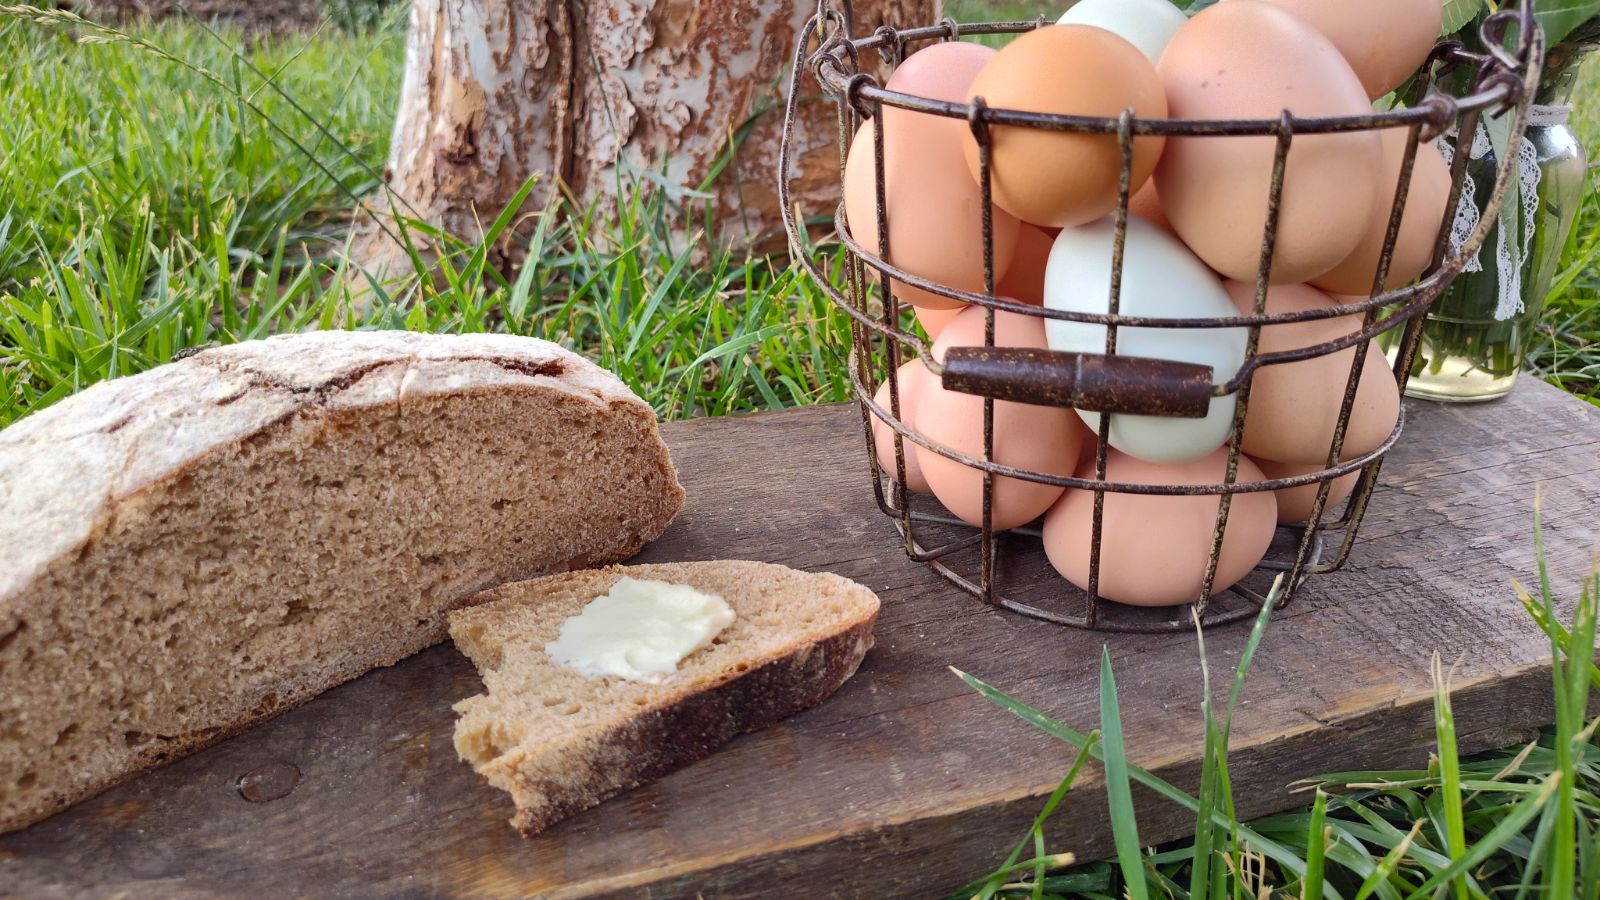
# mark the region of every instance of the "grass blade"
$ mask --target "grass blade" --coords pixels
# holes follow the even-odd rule
[[[1100,671],[1100,706],[1103,758],[1109,811],[1116,854],[1123,874],[1126,896],[1131,900],[1147,900],[1148,894],[1142,858],[1143,854],[1136,821],[1116,688],[1109,650],[1103,646]]]
[[[1306,871],[1302,879],[1302,900],[1321,900],[1323,893],[1324,865],[1326,844],[1330,833],[1326,825],[1326,810],[1328,795],[1319,788],[1316,792],[1308,828],[1307,840]]]
[[[1443,671],[1440,655],[1435,651],[1430,664],[1434,688],[1434,705],[1437,752],[1442,782],[1440,788],[1445,822],[1443,835],[1446,852],[1454,859],[1463,856],[1466,851],[1465,828],[1458,752],[1448,680]],[[1466,900],[1468,891],[1465,877],[1463,873],[1452,880],[1452,891],[1457,900]]]
[[[1583,666],[1572,652],[1575,648],[1574,634],[1584,618],[1581,602],[1572,630],[1564,642],[1551,633],[1552,674],[1556,698],[1556,713],[1554,749],[1555,769],[1548,782],[1555,792],[1554,826],[1550,838],[1546,896],[1551,900],[1571,900],[1576,873],[1577,855],[1573,791],[1574,771],[1571,756],[1573,738],[1580,728],[1587,691],[1583,690],[1575,710],[1573,702],[1573,683],[1580,683],[1575,675],[1569,679],[1568,668],[1582,671]],[[1555,602],[1549,574],[1542,524],[1542,493],[1536,490],[1533,512],[1535,547],[1542,607],[1549,621],[1556,621]],[[1588,650],[1584,663],[1593,660],[1593,631],[1590,627]]]
[[[1554,643],[1565,646],[1571,637],[1567,627],[1550,616],[1542,603],[1531,596],[1523,585],[1513,581],[1512,586],[1519,600],[1532,619]],[[1600,690],[1600,665],[1591,662],[1588,667],[1588,676],[1592,690]]]
[[[1201,708],[1205,724],[1201,782],[1197,798],[1201,811],[1197,816],[1193,847],[1189,892],[1191,900],[1205,900],[1209,895],[1211,887],[1215,826],[1210,813],[1216,809],[1219,743],[1223,739],[1213,715],[1211,682],[1202,624],[1197,614],[1193,614],[1200,658],[1202,699]]]

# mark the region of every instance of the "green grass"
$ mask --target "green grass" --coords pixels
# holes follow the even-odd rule
[[[290,44],[266,43],[250,54],[254,63],[269,72],[281,71],[295,98],[354,151],[353,159],[330,147],[275,94],[259,91],[224,47],[193,25],[175,22],[147,33],[154,44],[225,79],[225,90],[194,72],[125,45],[74,43],[69,32],[0,18],[0,51],[7,59],[0,76],[0,212],[13,222],[0,259],[0,284],[24,283],[45,275],[87,235],[103,235],[110,251],[125,258],[147,239],[165,250],[185,243],[209,250],[219,236],[240,260],[268,255],[281,235],[293,245],[338,234],[351,207],[350,197],[371,191],[385,151],[400,71],[401,40],[394,31],[357,35],[324,32]],[[285,125],[331,173],[331,178],[269,130],[261,116]],[[247,109],[230,91],[252,94],[262,114]]]
[[[1268,635],[1270,604],[1259,616],[1239,660],[1228,704],[1219,717],[1211,710],[1209,676],[1203,679],[1199,698],[1209,723],[1199,795],[1190,795],[1128,761],[1120,736],[1115,683],[1108,654],[1102,660],[1100,733],[1085,734],[965,673],[955,673],[985,697],[1048,734],[1101,761],[1116,853],[1114,860],[1073,866],[1071,853],[1050,853],[1041,834],[1050,816],[1069,809],[1081,763],[1075,764],[1018,846],[1036,849],[1031,861],[1014,852],[998,870],[958,891],[953,897],[1067,897],[1194,900],[1271,896],[1360,900],[1364,898],[1560,899],[1600,897],[1600,746],[1594,738],[1600,718],[1586,718],[1592,698],[1600,697],[1600,670],[1595,665],[1600,573],[1585,580],[1570,623],[1559,623],[1539,543],[1539,578],[1534,595],[1513,584],[1516,595],[1549,636],[1554,662],[1551,682],[1557,722],[1531,745],[1460,759],[1447,675],[1436,654],[1434,664],[1436,752],[1426,770],[1334,773],[1307,783],[1309,808],[1240,823],[1228,788],[1227,735],[1254,652]],[[1128,788],[1134,782],[1197,815],[1194,838],[1151,849],[1140,840]]]
[[[375,187],[398,89],[403,22],[356,34],[332,31],[249,48],[246,57],[317,120],[304,117],[221,43],[190,22],[172,20],[122,36],[67,22],[34,23],[13,15],[0,21],[0,186],[0,426],[97,381],[148,369],[185,349],[310,328],[396,328],[440,332],[500,331],[555,340],[615,371],[665,417],[721,414],[844,399],[845,324],[796,266],[726,251],[690,262],[698,236],[674,234],[660,202],[636,196],[618,209],[521,209],[536,220],[528,264],[511,281],[485,264],[481,246],[451,245],[436,277],[417,259],[413,276],[389,285],[371,308],[359,313],[343,244],[354,199]],[[318,133],[324,125],[350,152]]]

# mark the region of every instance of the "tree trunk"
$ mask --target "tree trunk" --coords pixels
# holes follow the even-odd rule
[[[388,190],[377,206],[439,227],[464,241],[476,241],[531,175],[539,181],[525,212],[538,211],[564,183],[580,201],[607,200],[622,186],[638,183],[698,188],[729,149],[742,126],[755,118],[731,165],[712,183],[723,241],[750,242],[781,235],[775,181],[783,97],[794,40],[815,7],[811,0],[413,0],[405,76],[387,169]],[[797,195],[808,212],[829,212],[837,201],[836,119],[832,102],[804,103],[799,132]],[[856,30],[861,35],[886,22],[904,27],[935,22],[937,0],[861,0],[855,4]],[[358,242],[355,256],[368,272],[382,278],[408,268],[404,252],[376,228]],[[496,248],[502,266],[515,263],[515,240]]]

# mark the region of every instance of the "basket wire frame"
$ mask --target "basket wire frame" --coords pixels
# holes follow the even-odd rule
[[[1334,118],[1300,118],[1286,110],[1275,120],[1200,120],[1138,119],[1130,108],[1113,119],[1033,113],[989,107],[980,96],[963,105],[885,90],[861,64],[863,51],[875,52],[883,66],[895,67],[915,42],[959,40],[963,35],[1020,33],[1047,24],[1042,20],[959,25],[953,21],[899,31],[885,24],[867,37],[854,39],[851,3],[820,0],[797,43],[780,151],[778,187],[791,248],[821,289],[850,318],[849,376],[858,402],[877,506],[897,526],[908,558],[928,564],[953,584],[990,604],[1058,624],[1111,631],[1158,632],[1236,621],[1256,614],[1269,595],[1242,582],[1225,591],[1243,602],[1213,605],[1213,589],[1234,494],[1317,484],[1312,510],[1304,525],[1278,526],[1293,554],[1286,560],[1269,553],[1255,571],[1282,574],[1277,604],[1286,606],[1307,577],[1337,570],[1348,560],[1384,459],[1404,428],[1404,409],[1387,439],[1371,451],[1342,460],[1346,434],[1372,337],[1394,328],[1404,328],[1392,372],[1402,389],[1420,341],[1423,312],[1479,250],[1503,203],[1543,56],[1542,37],[1527,5],[1497,12],[1482,25],[1483,54],[1449,41],[1435,47],[1417,78],[1412,105],[1386,112]],[[1150,135],[1189,137],[1272,136],[1275,144],[1252,313],[1224,318],[1165,318],[1122,315],[1121,292],[1135,138]],[[1107,309],[1103,314],[1040,308],[996,296],[990,131],[996,124],[1115,136],[1121,153]],[[1202,415],[1213,397],[1235,396],[1223,481],[1208,485],[1143,485],[1106,480],[1111,415],[1132,410],[1107,404],[1081,369],[1076,381],[1047,364],[1016,369],[984,383],[959,370],[968,348],[952,348],[943,365],[932,357],[929,341],[902,328],[897,283],[985,308],[985,351],[994,353],[996,311],[1102,325],[1106,334],[1104,361],[1143,388],[1141,414]],[[1379,261],[1368,298],[1322,309],[1276,314],[1265,313],[1287,162],[1296,136],[1395,128],[1408,132]],[[952,289],[900,269],[892,261],[885,178],[885,107],[966,120],[977,144],[984,274],[983,294]],[[1200,593],[1189,605],[1154,611],[1127,607],[1099,596],[1106,493],[1220,496]],[[850,145],[862,119],[874,119],[872,152],[878,246],[870,250],[856,242],[840,202],[834,215],[835,232],[846,251],[842,293],[804,249],[802,218],[790,192],[798,102],[806,71],[837,104],[839,182],[842,186]],[[1237,481],[1253,375],[1262,366],[1296,362],[1354,348],[1330,445],[1319,472],[1246,483]],[[1094,491],[1087,591],[1060,580],[1056,594],[1077,595],[1079,612],[1048,608],[1007,595],[996,583],[1003,536],[1037,537],[1035,527],[995,532],[992,504],[996,476]],[[1485,114],[1514,116],[1510,149],[1501,158],[1493,192],[1471,237],[1452,253],[1449,231],[1465,180],[1469,153],[1453,155],[1451,185],[1429,268],[1410,286],[1384,290],[1420,144],[1456,126],[1460,134],[1472,135]],[[1020,470],[994,461],[994,405],[996,398],[1100,411],[1093,479]],[[1245,328],[1245,361],[1226,382],[1178,385],[1151,368],[1155,361],[1117,355],[1118,327]],[[983,395],[983,454],[980,458],[935,443],[904,424],[898,370],[905,348],[951,389]],[[907,484],[907,441],[981,471],[983,488],[981,528],[937,512],[914,510]],[[1319,345],[1259,353],[1262,328],[1360,314],[1360,329]],[[1359,471],[1358,481],[1339,517],[1325,521],[1333,480]],[[874,453],[874,419],[893,429],[893,471]],[[1436,89],[1437,77],[1458,68],[1470,72],[1469,84],[1459,99]],[[959,572],[952,560],[977,545],[977,579]],[[874,401],[874,372],[882,369],[888,384],[887,409]],[[868,271],[876,272],[881,303],[873,312]],[[1327,537],[1341,531],[1329,559]],[[932,547],[922,539],[941,531]],[[1505,48],[1514,25],[1515,48]]]

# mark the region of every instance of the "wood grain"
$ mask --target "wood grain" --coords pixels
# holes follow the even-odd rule
[[[1127,739],[1135,762],[1192,787],[1201,735],[1198,662],[1190,635],[1099,635],[1050,626],[984,607],[901,555],[893,527],[873,507],[855,410],[833,407],[673,424],[666,431],[691,502],[641,561],[748,558],[840,573],[869,585],[885,600],[876,646],[857,676],[827,703],[525,841],[508,826],[509,800],[478,781],[451,749],[452,703],[480,689],[470,665],[447,644],[361,678],[267,724],[0,841],[0,894],[19,896],[586,896],[827,896],[936,896],[989,869],[1020,835],[1070,763],[1070,750],[984,701],[948,672],[954,664],[1084,730],[1096,726],[1096,664],[1101,644],[1110,645],[1122,692]],[[1592,511],[1600,501],[1600,411],[1530,379],[1507,400],[1473,408],[1410,403],[1410,430],[1393,454],[1349,567],[1313,581],[1269,631],[1244,694],[1231,761],[1236,797],[1246,816],[1299,804],[1285,784],[1327,770],[1424,765],[1431,742],[1429,655],[1458,659],[1456,713],[1468,751],[1515,742],[1549,719],[1548,647],[1514,602],[1507,580],[1532,575],[1531,508],[1535,487],[1544,486],[1552,571],[1570,594],[1600,539]],[[1108,852],[1104,807],[1092,775],[1055,816],[1050,846],[1088,858]],[[1139,792],[1140,827],[1151,842],[1191,830],[1192,815]],[[1216,679],[1227,679],[1245,632],[1232,625],[1207,637]]]

